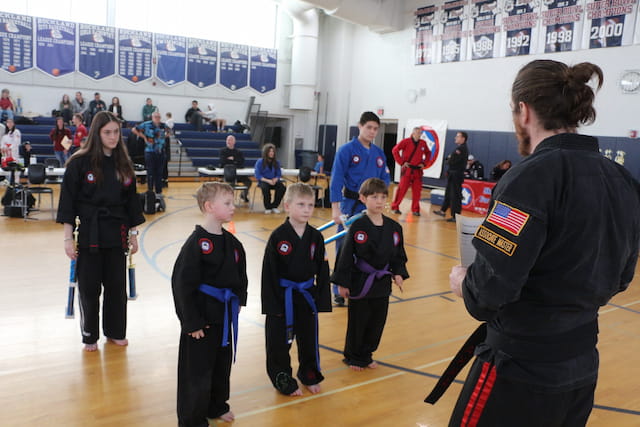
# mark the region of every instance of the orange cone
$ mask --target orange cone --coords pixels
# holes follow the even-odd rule
[[[230,233],[235,235],[236,234],[236,230],[235,225],[233,221],[230,221],[228,224],[227,229]]]

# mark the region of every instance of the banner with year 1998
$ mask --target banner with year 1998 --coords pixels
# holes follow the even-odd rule
[[[75,44],[76,34],[76,23],[49,19],[45,18],[36,18],[36,66],[43,71],[48,74],[55,77],[61,76],[75,71],[75,57],[76,48]]]
[[[581,0],[543,0],[541,10],[541,35],[545,53],[572,51],[579,50],[582,42],[581,38],[584,12],[584,7],[580,4]]]
[[[84,24],[79,24],[79,64],[78,71],[88,76],[93,79],[99,80],[111,76],[115,73],[115,47],[116,29],[112,27]]]
[[[32,53],[33,51],[33,17],[8,13],[0,12],[0,69],[13,73],[24,71],[33,67]]]

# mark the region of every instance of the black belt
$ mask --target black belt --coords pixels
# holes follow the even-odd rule
[[[352,191],[346,188],[343,189],[343,194],[345,198],[347,198],[355,200],[359,200],[359,193],[356,191]]]
[[[422,166],[418,165],[408,165],[409,168],[415,170],[421,170],[423,169]]]

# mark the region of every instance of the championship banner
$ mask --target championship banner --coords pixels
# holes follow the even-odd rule
[[[193,38],[188,38],[187,65],[187,81],[200,88],[208,87],[215,84],[217,80],[218,41],[205,40]]]
[[[580,50],[582,41],[581,39],[584,11],[584,7],[580,4],[582,0],[543,0],[541,8],[542,34],[544,49],[545,53],[573,51]]]
[[[436,14],[439,9],[439,6],[429,6],[420,8],[416,12],[416,16],[414,26],[416,29],[415,54],[415,65],[430,64],[434,63],[434,58],[437,45],[434,36],[434,28],[437,23],[437,16]]]
[[[415,127],[421,127],[421,134],[420,138],[425,141],[429,150],[429,157],[426,163],[426,167],[423,171],[423,176],[431,178],[440,178],[442,170],[444,155],[445,140],[447,128],[447,121],[442,120],[408,119],[406,125],[407,134]],[[399,167],[395,169],[399,172]]]
[[[277,56],[277,50],[257,47],[251,47],[250,64],[250,87],[255,90],[261,93],[265,93],[274,90],[276,86]]]
[[[244,45],[220,42],[220,81],[221,85],[233,91],[246,87],[248,78],[248,46]]]
[[[137,83],[151,78],[152,72],[152,32],[118,29],[118,48],[119,52],[118,71],[118,75],[133,83]]]
[[[506,0],[504,8],[505,10],[505,16],[503,16],[503,30],[506,31],[505,44],[505,56],[516,56],[533,54],[537,53],[537,48],[538,24],[539,14],[536,8],[539,0]]]
[[[608,47],[626,46],[632,44],[634,40],[634,30],[638,6],[638,0],[586,0],[586,20],[583,41],[583,48],[588,49],[592,49]],[[636,37],[640,43],[640,37],[636,36]]]
[[[466,60],[466,49],[467,39],[462,37],[464,21],[466,18],[464,11],[466,0],[455,0],[444,3],[440,17],[443,27],[442,34],[436,37],[442,41],[441,48],[441,63],[457,62],[462,60]]]
[[[0,12],[0,68],[8,72],[13,73],[24,71],[33,67],[33,17],[8,13]]]
[[[76,39],[76,23],[49,19],[45,18],[36,18],[36,67],[48,74],[55,77],[61,76],[75,71]]]
[[[93,79],[98,80],[111,76],[115,74],[115,51],[116,29],[112,27],[84,24],[79,24],[79,64],[78,71]]]
[[[498,0],[472,0],[471,12],[472,24],[473,28],[470,32],[471,54],[471,60],[501,57],[501,43],[499,42],[501,34],[501,14],[498,5]]]
[[[156,75],[159,80],[168,86],[172,86],[182,82],[186,79],[186,57],[187,43],[185,37],[159,34],[155,34],[155,43],[157,62]]]

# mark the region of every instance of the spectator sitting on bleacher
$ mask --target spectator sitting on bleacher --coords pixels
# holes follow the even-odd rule
[[[172,119],[172,114],[171,112],[167,112],[166,114],[166,118],[165,123],[166,127],[169,128],[171,133],[173,134],[173,130],[175,125],[175,122],[173,118]]]
[[[217,112],[213,104],[209,102],[207,111],[201,113],[204,120],[208,122],[215,122],[216,126],[216,130],[215,131],[219,132],[223,132],[226,124],[226,120],[218,117]]]
[[[151,98],[147,98],[145,104],[142,109],[142,114],[143,122],[152,120],[152,116],[153,112],[158,111],[158,108],[152,104],[152,100]]]
[[[59,111],[65,122],[65,124],[70,124],[72,120],[73,112],[73,106],[71,101],[68,95],[64,94],[60,103],[59,104]]]
[[[126,122],[122,114],[122,107],[120,103],[120,101],[118,97],[112,97],[112,102],[108,108],[108,111],[112,112],[118,119],[123,127],[126,127]]]
[[[96,92],[94,95],[94,100],[91,101],[89,105],[89,116],[87,124],[90,126],[94,116],[101,111],[106,111],[107,107],[104,101],[101,100],[100,92]]]
[[[4,122],[9,119],[14,119],[15,105],[10,95],[9,89],[2,89],[0,100],[0,121]]]
[[[255,163],[255,175],[259,186],[262,191],[265,210],[265,214],[276,213],[280,213],[278,207],[284,195],[286,189],[281,180],[282,172],[280,164],[276,157],[276,150],[275,145],[269,143],[264,145],[262,152],[262,158]],[[271,190],[275,189],[275,195],[273,201],[271,199]]]
[[[202,131],[202,124],[203,120],[202,113],[198,106],[198,101],[194,100],[192,102],[192,108],[188,109],[185,115],[185,121],[193,125],[197,131]]]
[[[76,128],[73,137],[73,144],[70,150],[70,156],[78,149],[83,146],[87,136],[88,136],[88,132],[86,128],[83,124],[83,118],[81,114],[78,113],[73,115],[73,123]]]
[[[6,132],[0,140],[0,151],[2,155],[3,164],[5,162],[11,157],[12,161],[17,161],[19,154],[19,149],[21,142],[21,134],[19,130],[15,128],[15,123],[13,118],[6,120]]]
[[[244,156],[241,151],[235,148],[236,139],[232,134],[226,137],[226,147],[220,151],[220,165],[223,169],[225,165],[231,164],[235,165],[238,169],[243,167],[245,162]],[[251,179],[247,176],[237,176],[236,181],[241,183],[247,187],[243,192],[241,197],[244,202],[249,202],[248,193],[251,186]]]
[[[484,167],[482,163],[476,160],[474,156],[470,154],[468,157],[467,164],[464,174],[465,179],[484,180]]]
[[[64,165],[70,156],[69,150],[71,146],[69,145],[66,149],[63,143],[66,137],[70,145],[71,143],[72,136],[69,129],[65,127],[64,119],[60,116],[56,118],[56,125],[50,132],[49,136],[53,144],[54,153],[60,164],[60,166],[64,166]]]
[[[324,172],[324,156],[320,153],[318,153],[317,156],[317,161],[314,167],[314,171],[319,174],[323,174]]]
[[[78,113],[82,114],[84,123],[88,124],[87,119],[87,114],[89,105],[83,98],[82,94],[79,90],[78,92],[76,92],[74,100],[72,101],[73,111],[74,114]]]

